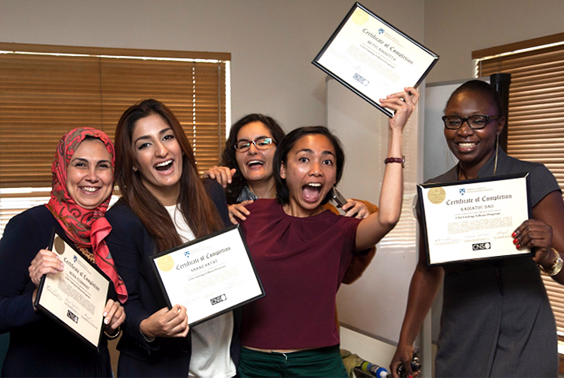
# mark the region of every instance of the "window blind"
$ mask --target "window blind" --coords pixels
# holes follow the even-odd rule
[[[511,73],[511,84],[509,90],[509,104],[507,129],[508,133],[508,154],[518,159],[543,163],[555,176],[561,188],[564,188],[564,33],[560,34],[474,52],[472,57],[477,60],[477,76],[484,77],[496,73]],[[564,335],[564,287],[554,281],[544,273],[543,278],[557,323],[558,334]]]
[[[143,99],[154,98],[168,105],[179,120],[192,144],[200,173],[217,164],[226,136],[227,98],[226,93],[230,54],[174,51],[97,48],[0,43],[0,235],[4,225],[15,211],[26,207],[20,198],[35,198],[28,192],[5,190],[13,188],[49,188],[51,184],[51,166],[58,141],[65,132],[80,125],[102,129],[113,139],[115,128],[122,113],[130,106]]]

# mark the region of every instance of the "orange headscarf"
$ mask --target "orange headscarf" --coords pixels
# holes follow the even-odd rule
[[[59,141],[52,168],[52,186],[51,197],[46,206],[57,220],[64,230],[68,238],[79,247],[92,248],[96,264],[113,282],[119,301],[124,304],[127,299],[127,291],[124,283],[117,273],[112,256],[104,240],[111,231],[111,226],[104,216],[111,198],[111,194],[100,204],[94,209],[85,209],[77,204],[68,192],[66,184],[67,180],[67,168],[75,151],[84,140],[89,136],[99,139],[105,146],[111,157],[112,171],[115,166],[115,156],[113,143],[104,132],[92,128],[84,127],[68,131]]]

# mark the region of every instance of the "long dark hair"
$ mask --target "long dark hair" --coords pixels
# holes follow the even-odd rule
[[[280,205],[285,205],[289,203],[289,191],[285,179],[280,178],[280,168],[282,163],[286,164],[288,154],[297,142],[300,139],[306,135],[313,134],[317,134],[322,135],[328,138],[334,147],[336,156],[336,170],[337,168],[336,184],[340,181],[345,163],[345,155],[340,140],[334,135],[324,126],[308,126],[296,129],[292,131],[279,143],[274,159],[273,167],[277,193],[277,199]],[[331,198],[331,191],[329,191],[321,204],[327,203]]]
[[[149,99],[140,102],[132,106],[123,113],[116,128],[115,136],[116,158],[115,181],[121,191],[122,199],[140,219],[155,240],[158,252],[180,245],[182,241],[167,210],[149,190],[142,183],[140,171],[133,172],[135,160],[132,139],[132,135],[137,121],[151,115],[158,115],[170,126],[177,141],[183,153],[182,164],[182,172],[180,180],[180,193],[177,201],[183,214],[184,218],[196,237],[200,237],[223,228],[223,224],[213,203],[207,193],[197,170],[192,148],[178,120],[167,106],[157,100]]]
[[[271,133],[275,143],[279,143],[284,137],[285,133],[277,122],[277,121],[270,117],[262,114],[253,113],[245,116],[233,124],[222,155],[220,165],[237,169],[237,170],[232,179],[232,183],[225,189],[228,204],[235,204],[242,189],[247,183],[246,179],[243,176],[236,160],[236,151],[234,146],[237,141],[237,137],[239,132],[243,127],[252,122],[261,122]]]

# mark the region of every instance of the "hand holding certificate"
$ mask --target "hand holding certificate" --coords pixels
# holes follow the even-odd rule
[[[441,184],[430,184],[418,185],[419,198],[421,207],[423,231],[427,250],[428,265],[437,265],[454,262],[507,257],[530,254],[530,249],[517,250],[513,243],[512,232],[524,221],[530,218],[530,208],[528,192],[528,174]]]
[[[185,307],[188,315],[188,323],[192,326],[222,314],[251,301],[264,297],[264,292],[243,238],[237,226],[233,226],[225,230],[193,241],[176,248],[154,255],[153,259],[155,271],[164,292],[169,308],[177,304]]]
[[[98,347],[104,325],[105,309],[110,281],[60,237],[55,233],[52,249],[58,256],[64,267],[62,271],[52,274],[44,274],[39,285],[35,305],[39,309],[45,312],[54,319],[67,327],[73,332],[94,347]],[[114,314],[116,309],[110,309],[111,314],[110,319]]]
[[[356,3],[312,63],[389,116],[393,118],[393,112],[379,103],[379,99],[393,93],[401,92],[406,87],[417,87],[438,60],[438,56],[397,29],[358,3]]]

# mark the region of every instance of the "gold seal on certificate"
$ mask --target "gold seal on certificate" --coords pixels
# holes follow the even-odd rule
[[[524,221],[530,218],[531,211],[528,193],[528,173],[521,174],[447,183],[418,185],[419,199],[422,221],[423,232],[429,266],[439,265],[456,262],[510,257],[531,254],[530,250],[525,248],[517,250],[513,243],[512,232]]]
[[[373,13],[357,2],[352,8],[312,63],[389,116],[393,118],[393,112],[379,104],[379,99],[390,94],[403,91],[404,87],[416,87],[425,77],[438,60],[437,55]]]
[[[103,327],[103,311],[106,304],[110,281],[63,239],[55,233],[51,249],[56,253],[64,265],[63,271],[55,274],[47,274],[42,277],[35,302],[35,306],[57,321],[61,323],[92,346],[98,349]]]
[[[184,305],[187,310],[189,325],[193,326],[265,296],[263,288],[238,225],[234,225],[224,230],[157,254],[153,256],[153,265],[169,308],[176,304]]]

